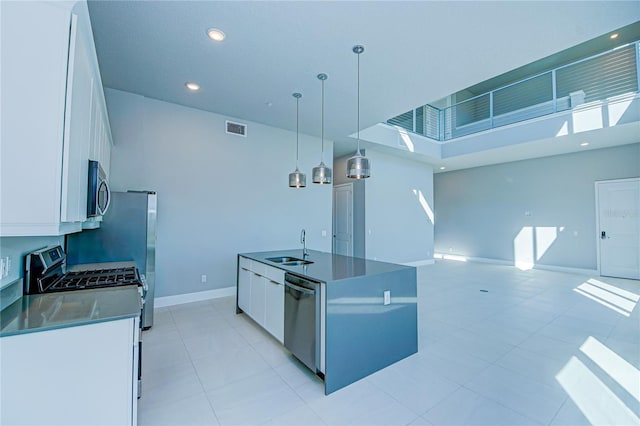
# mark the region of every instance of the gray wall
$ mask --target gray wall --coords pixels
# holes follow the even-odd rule
[[[3,309],[22,295],[22,288],[16,280],[24,277],[24,256],[28,253],[41,248],[51,245],[64,245],[64,237],[60,236],[44,237],[37,236],[35,237],[4,237],[0,238],[0,256],[10,258],[11,264],[8,276],[1,279],[0,283],[0,287],[3,291],[0,292],[0,308]]]
[[[24,255],[32,251],[51,245],[64,244],[64,237],[52,236],[54,237],[4,237],[0,238],[0,253],[2,257],[10,256],[12,265],[8,276],[4,278],[0,281],[0,287],[3,287],[9,283],[23,276]]]
[[[595,181],[640,176],[640,143],[611,148],[575,153],[436,174],[434,179],[436,224],[435,231],[435,252],[515,262],[528,256],[536,264],[596,270]]]
[[[295,133],[250,122],[246,138],[226,134],[224,128],[227,117],[151,99],[125,92],[107,89],[106,98],[114,140],[111,167],[111,185],[113,190],[150,189],[158,192],[157,281],[156,296],[166,296],[234,286],[236,279],[236,253],[241,252],[298,248],[300,230],[306,227],[308,248],[331,252],[332,186],[311,184],[311,170],[320,160],[320,139],[300,134],[300,169],[307,174],[307,187],[303,189],[288,188],[288,175],[295,167]],[[326,158],[332,158],[332,143],[325,144]],[[208,283],[201,283],[202,274],[208,275]],[[327,237],[321,237],[322,229],[327,231]]]
[[[418,262],[433,259],[433,238],[434,226],[432,221],[433,209],[433,168],[426,164],[390,155],[369,149],[367,155],[371,162],[371,176],[366,182],[366,252],[368,258],[398,263]]]

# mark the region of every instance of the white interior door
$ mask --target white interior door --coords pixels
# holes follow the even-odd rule
[[[625,278],[640,279],[640,178],[596,182],[596,192],[598,223],[599,260],[600,275]]]
[[[349,183],[334,186],[333,191],[333,254],[353,256],[353,184]]]

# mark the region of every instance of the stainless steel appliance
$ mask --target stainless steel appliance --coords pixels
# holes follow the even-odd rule
[[[144,329],[150,328],[153,324],[153,317],[155,286],[155,256],[157,209],[157,196],[155,192],[149,191],[111,192],[111,205],[104,217],[100,228],[67,235],[67,253],[69,265],[103,262],[126,261],[134,261],[147,287],[145,301],[145,308],[142,323]]]
[[[320,282],[286,272],[285,277],[284,345],[291,353],[315,373],[319,372],[320,350],[319,340],[320,334]]]
[[[67,258],[61,246],[51,246],[27,254],[25,258],[24,281],[24,294],[37,294],[57,292],[63,292],[131,285],[137,285],[140,296],[141,316],[140,326],[142,329],[142,320],[146,311],[145,300],[147,296],[143,278],[139,274],[137,268],[133,266],[118,267],[106,269],[94,269],[70,272],[66,272],[66,262]],[[142,351],[142,333],[139,333],[138,350],[138,399],[141,395]]]
[[[102,216],[108,211],[110,203],[110,191],[105,172],[97,161],[89,160],[88,175],[87,211],[87,218]]]
[[[144,285],[137,269],[133,266],[87,270],[70,272],[66,271],[66,256],[61,246],[51,246],[27,254],[25,261],[24,294],[38,294],[65,291],[100,288],[129,285],[136,285],[140,287],[140,294],[144,300]]]

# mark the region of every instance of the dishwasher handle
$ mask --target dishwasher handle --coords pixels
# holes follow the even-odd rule
[[[298,286],[288,281],[285,281],[285,286],[293,289],[301,293],[309,295],[315,295],[315,290],[313,290],[303,287]]]

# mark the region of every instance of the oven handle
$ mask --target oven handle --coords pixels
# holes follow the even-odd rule
[[[106,193],[107,201],[105,206],[103,210],[100,205],[96,202],[98,211],[101,216],[105,215],[109,208],[111,200],[110,188],[108,183],[106,179],[104,179],[100,181],[99,186],[104,186],[106,190],[105,193]]]

